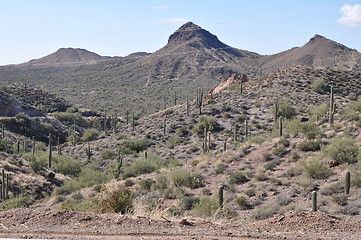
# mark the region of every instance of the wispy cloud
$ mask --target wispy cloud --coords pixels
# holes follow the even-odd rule
[[[181,18],[166,18],[162,19],[162,21],[170,23],[183,23],[188,21],[187,19]]]
[[[346,4],[340,10],[342,14],[342,17],[338,19],[338,22],[341,24],[348,26],[361,26],[361,5],[359,4],[352,5]]]
[[[163,5],[159,6],[152,6],[151,9],[168,9],[169,8],[168,5]]]

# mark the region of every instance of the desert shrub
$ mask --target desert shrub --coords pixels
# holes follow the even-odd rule
[[[195,205],[195,204],[199,203],[200,199],[197,197],[187,196],[185,196],[181,198],[179,202],[179,207],[183,210],[191,210]]]
[[[319,78],[315,80],[314,80],[312,84],[311,85],[311,89],[315,92],[321,94],[325,93],[328,89],[328,85],[326,84],[324,79],[323,78]]]
[[[300,164],[301,167],[304,173],[306,173],[307,176],[313,179],[326,179],[333,174],[332,170],[326,165],[317,159],[313,158],[309,158],[311,159],[301,161]]]
[[[0,204],[0,212],[5,211],[16,208],[25,208],[29,207],[31,203],[30,196],[23,194],[16,196],[11,198],[4,201]]]
[[[261,136],[253,136],[255,137],[251,137],[248,141],[249,143],[254,144],[258,144],[258,145],[262,144],[265,140],[265,138]]]
[[[271,161],[273,159],[272,154],[268,153],[264,153],[263,156],[263,160],[266,161]]]
[[[126,187],[129,187],[134,185],[134,182],[132,180],[128,179],[127,179],[124,184]]]
[[[202,197],[199,202],[195,204],[192,210],[193,215],[198,216],[203,216],[208,217],[216,215],[216,214],[219,210],[219,203],[217,199],[215,199],[207,197]]]
[[[136,159],[132,161],[130,165],[125,168],[123,178],[128,175],[131,176],[137,176],[143,174],[147,174],[155,171],[163,167],[167,166],[167,161],[157,156],[150,154],[147,159],[141,158]]]
[[[253,213],[252,216],[255,220],[261,220],[269,218],[276,214],[278,212],[279,208],[280,207],[275,204],[270,204],[272,205],[268,205],[256,208]]]
[[[4,139],[0,138],[0,151],[6,151],[10,149],[10,144],[8,140],[6,139]]]
[[[288,195],[278,195],[276,199],[276,204],[279,206],[286,206],[292,202],[292,198]]]
[[[286,121],[285,123],[285,127],[290,134],[291,135],[295,136],[299,134],[301,134],[309,139],[314,139],[316,136],[321,134],[319,127],[312,123],[308,122],[302,122],[298,119],[293,119],[289,121]]]
[[[192,189],[203,187],[204,187],[204,177],[200,174],[196,173],[189,176],[189,182],[187,186],[188,187]]]
[[[148,178],[143,180],[142,180],[138,182],[139,185],[141,190],[150,191],[152,190],[152,187],[153,189],[156,182],[152,179]]]
[[[327,104],[320,104],[322,105],[314,106],[310,106],[307,110],[309,117],[315,121],[317,119],[317,115],[321,120],[322,117],[326,115],[329,108]]]
[[[57,172],[61,173],[65,175],[76,176],[80,173],[82,165],[81,162],[69,157],[65,155],[55,155],[55,153],[52,157],[52,169],[56,172]],[[42,170],[48,166],[48,152],[44,152],[42,151],[40,152],[36,152],[35,154],[27,153],[23,154],[23,157],[27,159],[29,162],[29,164],[35,172],[38,172]]]
[[[125,214],[129,212],[132,212],[133,208],[134,193],[131,190],[121,187],[109,193],[101,200],[100,205],[100,212],[104,212],[102,213],[108,212]]]
[[[217,174],[223,174],[227,167],[228,166],[224,164],[220,164],[216,167],[215,172]]]
[[[94,185],[101,184],[109,180],[110,176],[103,173],[104,172],[88,168],[83,168],[80,173],[79,176],[66,182],[65,183],[62,187],[58,188],[55,193],[59,195],[67,195],[72,193],[73,192],[82,188],[89,187]]]
[[[260,172],[256,173],[253,177],[255,180],[260,181],[264,181],[268,180],[268,179],[267,175],[263,172]]]
[[[81,138],[82,141],[84,142],[96,140],[99,136],[99,131],[97,129],[91,128],[89,129],[88,129],[84,132],[82,137]]]
[[[188,127],[180,127],[182,128],[178,128],[176,131],[176,134],[180,137],[185,137],[190,133],[187,128]]]
[[[212,129],[212,131],[220,131],[224,129],[225,128],[218,124],[216,120],[210,117],[202,116],[198,118],[198,123],[193,129],[194,133],[197,134],[198,137],[204,137],[204,129]]]
[[[148,143],[147,140],[143,139],[138,139],[140,140],[128,140],[123,142],[120,147],[120,150],[123,155],[126,154],[138,153],[147,149],[149,145],[149,141]]]
[[[55,112],[51,114],[60,121],[63,122],[67,122],[73,124],[77,124],[77,125],[85,127],[87,125],[85,120],[79,113],[63,112]]]
[[[282,157],[286,155],[287,151],[286,147],[284,145],[280,145],[273,149],[272,153],[277,156]]]
[[[359,149],[356,144],[356,141],[351,138],[347,137],[337,137],[333,139],[333,141],[324,150],[325,154],[335,161],[336,164],[347,163],[356,163],[358,159],[358,155]]]
[[[254,188],[250,188],[246,190],[245,193],[248,197],[251,197],[255,195],[256,194],[256,190]]]
[[[101,160],[114,159],[116,157],[116,153],[113,151],[107,149],[103,150],[100,154],[100,156]]]
[[[249,180],[245,174],[244,172],[235,172],[230,174],[229,183],[232,184],[241,184],[246,182],[249,181]]]
[[[157,189],[166,189],[169,185],[169,181],[167,177],[168,176],[162,175],[157,175],[156,178],[156,185]]]
[[[298,144],[298,148],[302,151],[306,152],[311,151],[315,151],[320,150],[320,141],[315,141],[309,140],[311,141],[303,141]]]
[[[296,109],[290,105],[288,104],[280,104],[278,108],[278,117],[282,117],[286,119],[290,119],[294,118],[297,114]],[[273,106],[271,110],[274,114],[275,113],[275,109]]]
[[[168,147],[171,149],[172,149],[176,146],[180,145],[183,141],[183,140],[178,137],[174,136],[172,136],[168,138],[167,143]]]
[[[196,188],[203,187],[204,185],[204,177],[200,174],[197,173],[191,174],[189,170],[187,169],[177,169],[172,172],[170,176],[172,181],[177,187],[181,186],[185,186],[193,189]]]
[[[347,205],[348,196],[344,193],[339,193],[341,194],[334,194],[331,196],[331,200],[337,204],[341,206],[343,206]]]
[[[241,208],[242,209],[244,210],[252,208],[252,206],[249,202],[247,198],[248,197],[243,196],[239,196],[241,197],[236,198],[236,202]]]
[[[181,169],[177,169],[172,172],[171,172],[170,176],[171,180],[174,184],[174,185],[178,187],[181,186],[186,186],[188,183],[190,175],[190,171],[187,169],[183,168]]]

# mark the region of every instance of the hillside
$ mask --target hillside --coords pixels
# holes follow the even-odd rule
[[[62,155],[56,154],[56,143],[53,148],[54,166],[49,170],[47,166],[49,151],[40,141],[35,154],[13,151],[17,141],[26,137],[12,133],[6,128],[6,142],[0,138],[1,148],[7,158],[14,157],[49,176],[51,170],[57,178],[65,175],[64,184],[51,191],[51,195],[37,202],[29,209],[11,209],[0,214],[5,229],[0,234],[10,233],[14,236],[20,232],[28,234],[31,228],[31,236],[42,236],[46,233],[56,237],[59,232],[68,229],[67,236],[84,238],[106,235],[130,237],[140,233],[145,237],[160,237],[179,238],[201,236],[206,232],[208,237],[223,239],[237,238],[294,239],[296,235],[301,239],[319,238],[326,234],[335,240],[345,236],[351,239],[359,234],[360,194],[361,130],[360,72],[348,70],[294,66],[268,75],[251,78],[241,86],[235,84],[217,94],[203,96],[202,103],[192,100],[180,103],[140,119],[130,111],[129,118],[116,118],[108,112],[106,121],[103,117],[79,118],[79,112],[68,112],[64,115],[54,113],[50,119],[55,119],[73,128],[64,132],[65,143],[61,145]],[[11,198],[0,203],[4,210],[18,206],[22,196],[11,189]],[[334,123],[329,124],[330,85],[334,90],[335,108]],[[318,191],[318,212],[311,212],[310,192]],[[351,171],[351,186],[349,194],[345,193],[345,171]],[[57,127],[54,122],[49,121],[48,128]],[[19,184],[21,179],[14,179],[13,185]],[[76,229],[82,228],[81,236],[77,235]],[[283,116],[281,133],[279,116]],[[86,131],[79,131],[81,122]],[[275,106],[279,107],[275,120]],[[69,123],[68,119],[76,119],[75,123]],[[11,223],[19,223],[22,229]],[[21,124],[24,120],[14,118]],[[26,229],[19,222],[25,223]],[[30,218],[21,219],[25,215]]]
[[[37,59],[32,60],[27,63],[27,64],[34,65],[47,65],[70,64],[90,64],[90,63],[94,64],[100,61],[104,61],[108,59],[107,57],[103,57],[95,53],[83,49],[75,48],[77,49],[71,48],[61,48],[55,52],[44,57]]]
[[[2,84],[9,85],[16,83],[25,83],[43,88],[65,98],[65,99],[74,104],[80,104],[89,108],[101,110],[114,111],[123,114],[128,110],[144,115],[158,111],[164,108],[164,97],[168,106],[172,105],[176,93],[178,102],[185,102],[187,95],[194,100],[196,89],[200,87],[204,89],[214,88],[222,78],[228,78],[232,73],[245,74],[251,78],[261,73],[266,74],[287,68],[296,65],[303,65],[313,67],[337,67],[341,70],[351,69],[358,71],[360,64],[360,53],[318,35],[312,38],[305,46],[291,49],[281,53],[269,56],[263,56],[252,52],[236,49],[220,41],[218,37],[190,21],[182,26],[170,36],[166,45],[152,54],[137,53],[124,57],[100,58],[84,50],[70,49],[62,49],[46,57],[25,64],[0,67],[0,79]],[[75,63],[80,60],[80,64],[56,64],[60,62],[72,61]],[[93,64],[81,64],[92,58]]]

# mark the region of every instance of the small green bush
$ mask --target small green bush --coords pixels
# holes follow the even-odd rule
[[[188,127],[180,127],[182,128],[178,128],[176,132],[176,134],[180,137],[185,137],[190,133],[187,128]]]
[[[141,190],[150,191],[155,188],[154,187],[154,186],[156,182],[152,179],[148,178],[143,180],[142,180],[138,182],[139,185]]]
[[[192,210],[192,214],[196,216],[205,217],[215,216],[219,211],[220,208],[219,203],[217,199],[213,199],[208,197],[202,197],[199,202],[195,204]]]
[[[333,139],[333,141],[324,150],[325,154],[335,161],[336,164],[348,163],[353,164],[351,163],[356,163],[358,160],[358,155],[359,149],[356,144],[356,142],[354,139],[347,137],[337,137]]]
[[[303,141],[298,144],[298,148],[302,151],[306,152],[311,151],[315,151],[320,150],[320,141],[314,141],[310,140],[312,141]]]
[[[302,169],[307,175],[308,176],[313,179],[326,179],[333,174],[332,170],[326,165],[317,159],[312,158],[310,159],[301,161],[300,164],[300,165]]]
[[[128,154],[137,153],[144,151],[147,149],[150,143],[145,139],[141,139],[137,140],[129,140],[125,141],[121,144],[120,149],[122,155]]]
[[[241,207],[242,210],[250,209],[252,207],[248,200],[245,196],[241,196],[237,198],[236,199],[237,204]]]
[[[166,167],[168,163],[167,161],[157,156],[150,154],[149,154],[147,159],[141,158],[135,159],[130,165],[125,168],[123,178],[127,178],[125,176],[134,177],[132,176],[137,176],[143,174],[147,174],[155,171],[163,167]]]
[[[320,119],[326,115],[329,108],[327,104],[323,104],[316,106],[312,106],[308,108],[307,113],[308,111],[308,114],[313,121],[316,121],[318,115],[319,120]]]
[[[179,207],[183,210],[191,210],[195,205],[195,204],[199,203],[200,199],[198,197],[186,196],[182,198],[181,198],[179,202]]]
[[[327,91],[328,87],[323,78],[319,78],[315,80],[314,80],[312,84],[311,85],[311,89],[315,92],[320,94],[324,94]]]
[[[100,153],[100,156],[101,160],[105,160],[110,159],[110,160],[115,158],[116,157],[116,153],[113,151],[106,149],[104,150]]]
[[[89,129],[88,129],[84,132],[82,137],[81,138],[82,141],[84,142],[96,140],[99,136],[99,131],[97,129],[91,128]]]
[[[121,187],[109,193],[104,197],[100,203],[100,212],[105,213],[105,212],[118,213],[125,214],[129,212],[132,212],[133,208],[134,193],[131,190]]]
[[[188,169],[182,168],[181,169],[177,169],[172,172],[171,171],[170,178],[172,182],[173,182],[175,186],[179,187],[180,186],[184,186],[188,185],[190,175],[190,171]]]
[[[245,174],[246,173],[240,172],[235,172],[230,174],[229,183],[232,184],[242,184],[249,181],[249,180]]]

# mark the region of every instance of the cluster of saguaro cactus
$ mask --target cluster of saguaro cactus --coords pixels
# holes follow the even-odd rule
[[[88,160],[90,160],[91,156],[93,156],[92,150],[91,149],[89,141],[87,147],[85,150]]]
[[[5,174],[5,172],[3,168],[2,171],[1,185],[0,190],[0,199],[3,200],[8,199],[9,197],[9,174]]]
[[[330,91],[330,99],[329,114],[329,123],[332,124],[333,124],[334,120],[335,107],[334,96],[334,91],[333,86],[331,86]]]
[[[198,88],[197,91],[196,106],[197,106],[199,110],[199,114],[202,114],[203,97],[203,89]]]
[[[205,126],[204,128],[204,132],[203,147],[203,151],[206,152],[210,150],[211,146],[211,135],[212,127],[209,127]]]
[[[345,176],[345,194],[348,195],[350,194],[351,180],[351,175],[350,171],[346,171]],[[317,201],[317,191],[312,191],[311,198],[312,207],[312,211],[316,212],[318,210]]]

